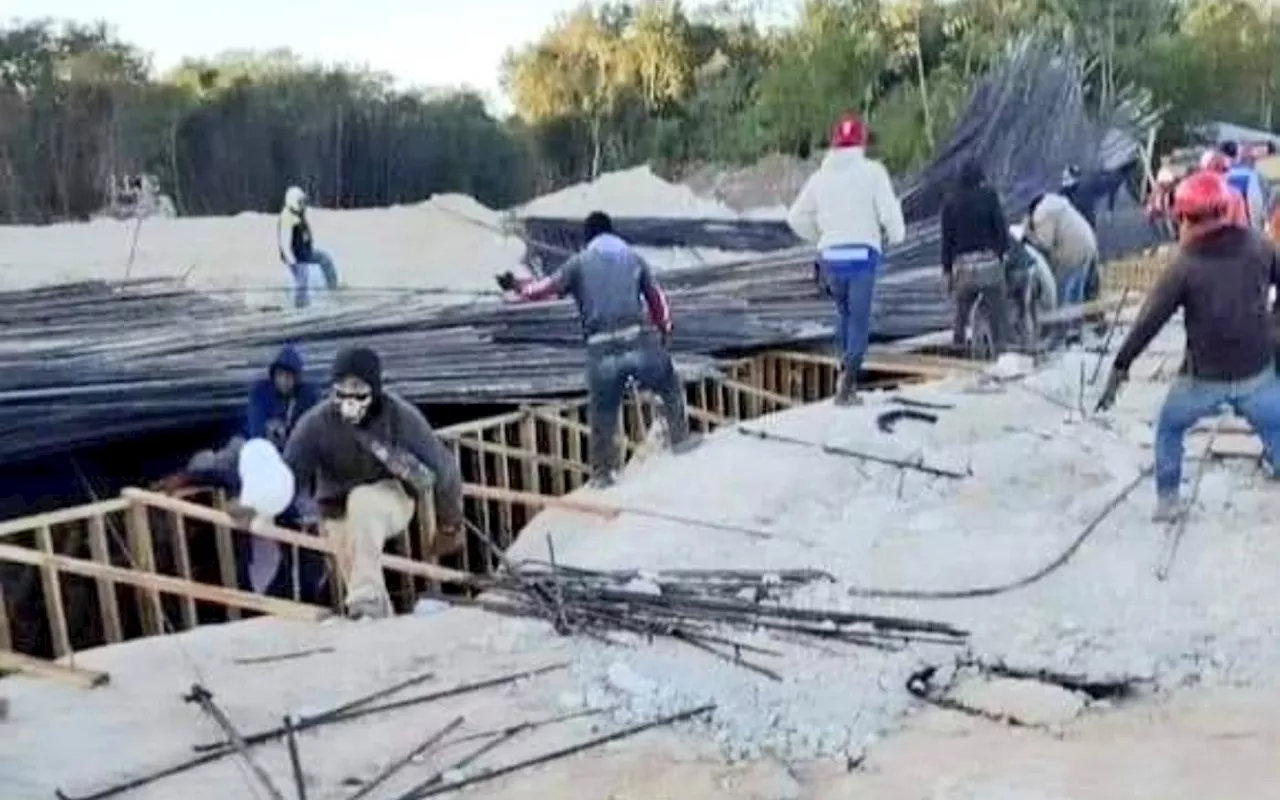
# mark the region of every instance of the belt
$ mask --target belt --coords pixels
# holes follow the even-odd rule
[[[612,331],[596,333],[587,336],[586,341],[588,345],[600,344],[610,342],[623,341],[638,337],[643,331],[643,326],[639,325],[634,325]]]

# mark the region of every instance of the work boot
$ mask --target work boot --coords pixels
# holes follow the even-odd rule
[[[861,399],[857,393],[856,380],[857,372],[846,368],[841,370],[838,383],[837,392],[833,400],[834,406],[847,407],[861,404]]]
[[[1158,495],[1156,507],[1153,516],[1153,521],[1159,523],[1171,523],[1176,521],[1186,513],[1187,509],[1177,494],[1173,494]]]

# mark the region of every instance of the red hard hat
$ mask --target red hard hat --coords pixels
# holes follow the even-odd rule
[[[833,127],[830,145],[834,148],[862,147],[866,146],[867,131],[863,122],[856,114],[847,113],[838,120]]]
[[[1187,177],[1177,186],[1174,196],[1174,212],[1178,217],[1205,220],[1227,216],[1230,209],[1232,190],[1222,175],[1216,172],[1202,170]]]

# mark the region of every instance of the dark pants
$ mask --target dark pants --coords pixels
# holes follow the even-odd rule
[[[587,352],[586,380],[589,392],[590,466],[592,478],[607,477],[617,466],[617,446],[616,439],[619,414],[628,384],[633,380],[639,388],[656,393],[660,398],[671,445],[677,445],[689,436],[683,387],[675,370],[670,356],[654,333],[646,332],[637,337],[627,340],[588,344]]]
[[[968,255],[954,265],[954,293],[955,309],[953,321],[953,340],[956,345],[963,345],[967,342],[969,320],[979,299],[983,300],[989,320],[993,345],[997,356],[1008,341],[1008,328],[1010,316],[1008,295],[1003,264],[996,255]]]

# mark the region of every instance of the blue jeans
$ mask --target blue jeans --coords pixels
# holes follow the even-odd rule
[[[313,249],[311,262],[298,262],[290,265],[295,284],[294,303],[296,308],[305,308],[309,305],[310,297],[309,289],[311,265],[316,264],[321,268],[327,288],[332,291],[338,287],[338,280],[336,267],[331,257],[324,251],[317,249]]]
[[[1161,409],[1157,425],[1155,447],[1155,476],[1157,491],[1162,496],[1177,495],[1181,482],[1185,433],[1201,419],[1215,415],[1224,404],[1248,421],[1263,443],[1265,456],[1280,475],[1280,380],[1271,368],[1252,378],[1234,382],[1213,382],[1181,377],[1171,386]]]
[[[871,328],[876,272],[874,268],[863,267],[852,270],[833,270],[825,264],[825,278],[837,311],[836,340],[841,352],[843,367],[855,376],[860,369],[869,343]]]
[[[634,339],[588,345],[586,379],[589,392],[588,417],[590,432],[590,466],[592,477],[605,477],[617,466],[616,437],[619,414],[628,383],[634,380],[638,387],[659,394],[671,444],[680,444],[689,434],[683,386],[675,370],[672,359],[655,334],[647,332]]]
[[[1091,266],[1087,264],[1070,269],[1064,273],[1058,288],[1059,307],[1065,308],[1083,303],[1085,298],[1085,293]]]

